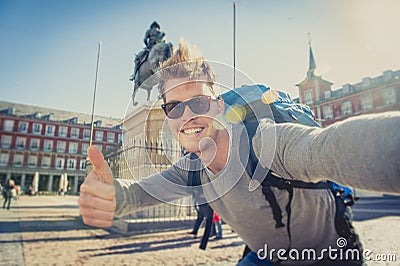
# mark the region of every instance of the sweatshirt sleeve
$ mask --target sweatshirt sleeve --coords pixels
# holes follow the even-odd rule
[[[185,167],[183,164],[188,163],[183,159],[168,169],[138,181],[134,179],[114,179],[114,185],[116,193],[116,206],[115,216],[123,216],[135,211],[136,211],[163,203],[170,202],[174,200],[192,195],[187,186],[187,172]]]
[[[373,191],[400,194],[400,112],[389,112],[378,114],[357,116],[324,128],[309,127],[302,125],[290,123],[276,124],[266,121],[261,121],[253,140],[253,145],[255,153],[262,165],[269,168],[279,175],[285,178],[302,180],[308,182],[315,182],[328,179],[347,186]]]

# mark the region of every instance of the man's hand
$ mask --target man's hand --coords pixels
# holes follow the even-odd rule
[[[92,226],[103,227],[108,227],[112,225],[112,221],[114,217],[114,212],[116,207],[115,196],[115,190],[113,184],[114,178],[110,169],[101,152],[94,146],[90,146],[88,149],[88,156],[93,166],[93,170],[88,175],[86,179],[80,188],[80,195],[78,199],[78,203],[80,207],[80,214],[82,215],[84,223]]]

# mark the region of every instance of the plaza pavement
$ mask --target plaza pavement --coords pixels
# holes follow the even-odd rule
[[[95,228],[84,225],[80,219],[76,196],[37,196],[32,197],[24,196],[13,202],[10,210],[0,209],[0,265],[207,265],[235,265],[240,256],[243,249],[243,241],[224,224],[224,238],[220,240],[211,240],[206,251],[199,250],[199,239],[194,239],[183,230],[150,234],[123,236],[114,234],[102,229]],[[356,227],[360,234],[364,247],[370,249],[374,254],[396,254],[397,258],[395,262],[370,261],[367,265],[400,265],[400,212],[396,202],[388,212],[390,216],[384,215],[385,211],[381,208],[377,210],[378,216],[355,222]],[[360,205],[366,213],[371,213],[367,203]]]
[[[224,224],[224,240],[210,240],[206,252],[199,249],[200,238],[195,239],[187,233],[190,229],[159,233],[123,236],[114,234],[102,229],[95,228],[84,225],[80,219],[76,196],[36,196],[32,197],[22,196],[17,201],[13,201],[10,210],[0,209],[0,265],[234,265],[239,258],[244,246],[242,240]]]

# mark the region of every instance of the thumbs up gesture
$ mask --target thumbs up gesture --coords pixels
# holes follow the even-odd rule
[[[112,225],[112,221],[114,217],[114,212],[116,207],[115,194],[115,190],[113,184],[114,178],[110,169],[102,154],[96,146],[90,146],[88,149],[88,156],[93,166],[93,170],[88,175],[80,188],[80,195],[78,199],[78,203],[80,207],[80,213],[82,216],[84,223],[92,226],[103,227],[108,227]]]

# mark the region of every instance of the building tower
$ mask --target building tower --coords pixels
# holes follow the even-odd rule
[[[309,65],[306,78],[296,85],[299,89],[299,102],[308,105],[314,114],[316,119],[321,123],[323,127],[356,115],[382,112],[400,110],[400,70],[386,70],[380,75],[376,77],[363,77],[360,82],[353,84],[345,83],[341,88],[331,89],[332,83],[315,74],[316,65],[311,45],[311,41],[309,38]]]
[[[309,67],[307,71],[307,75],[305,79],[296,85],[299,89],[300,103],[306,104],[311,106],[315,103],[321,100],[327,94],[331,93],[331,87],[333,83],[329,81],[323,79],[322,77],[315,74],[316,66],[311,44],[310,33],[309,36]],[[313,111],[317,119],[321,119],[321,114],[318,108],[312,108],[311,110]]]

